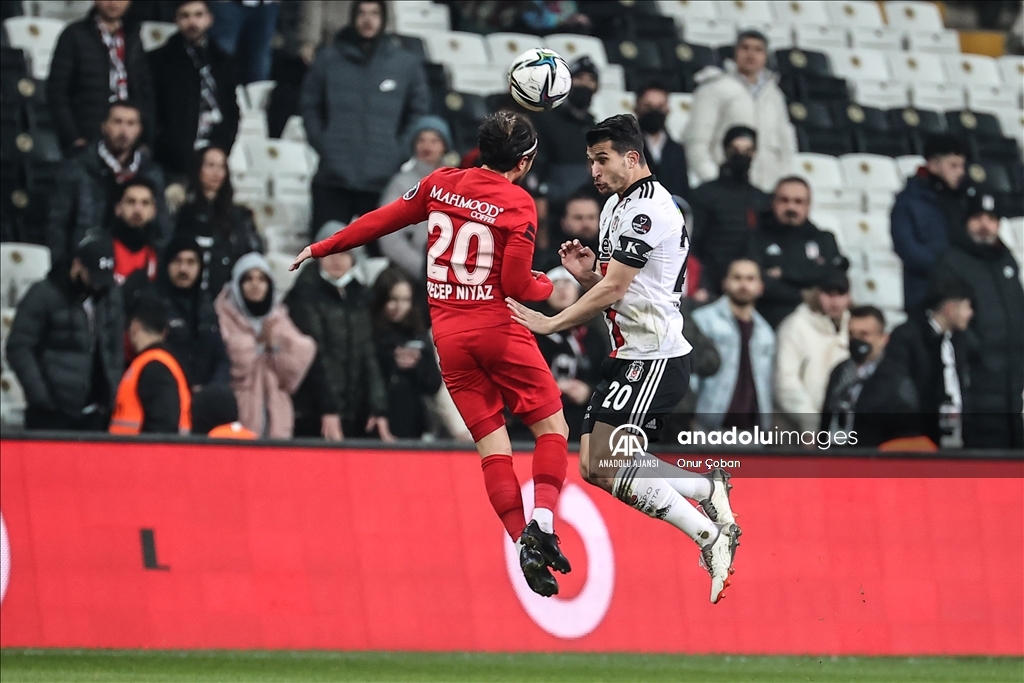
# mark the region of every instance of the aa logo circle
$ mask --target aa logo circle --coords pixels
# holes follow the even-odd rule
[[[633,457],[641,457],[646,454],[648,450],[649,441],[644,429],[634,424],[626,423],[615,428],[609,437],[609,447],[612,457],[628,458]]]

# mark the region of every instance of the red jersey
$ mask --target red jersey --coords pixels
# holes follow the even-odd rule
[[[540,301],[550,297],[552,286],[545,276],[534,277],[531,271],[537,222],[535,203],[527,192],[496,172],[480,168],[463,169],[441,168],[428,175],[402,197],[388,205],[364,215],[336,234],[311,246],[312,255],[317,258],[354,248],[413,224],[428,220],[427,261],[427,291],[435,339],[455,332],[506,325],[512,322],[504,300],[506,296],[522,301]]]

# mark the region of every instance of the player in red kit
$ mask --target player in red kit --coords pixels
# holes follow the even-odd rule
[[[568,428],[562,412],[561,394],[531,332],[509,318],[504,297],[537,302],[547,299],[554,288],[545,275],[531,270],[537,221],[535,204],[527,192],[515,184],[529,172],[537,152],[537,136],[528,119],[514,113],[501,111],[487,118],[479,128],[480,168],[435,170],[395,202],[366,214],[331,237],[306,247],[291,266],[294,271],[303,261],[351,249],[412,224],[428,221],[427,262],[427,290],[434,336],[444,381],[481,454],[484,481],[491,503],[520,552],[521,567],[532,590],[544,596],[556,595],[559,587],[547,567],[566,573],[571,569],[553,532],[553,514],[566,472]],[[511,446],[502,411],[506,405],[530,428],[537,440],[532,465],[535,501],[532,520],[527,526],[520,487],[512,466]]]

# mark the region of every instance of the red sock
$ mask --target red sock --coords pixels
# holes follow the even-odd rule
[[[534,487],[535,507],[548,509],[553,512],[557,503],[566,473],[568,453],[567,439],[559,434],[547,433],[537,438],[532,464]]]
[[[526,525],[520,485],[514,473],[512,455],[495,454],[484,457],[481,461],[485,485],[491,504],[513,541],[517,541]]]

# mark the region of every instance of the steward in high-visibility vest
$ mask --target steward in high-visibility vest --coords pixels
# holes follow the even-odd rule
[[[167,309],[162,300],[142,296],[133,306],[128,331],[132,346],[138,354],[123,376],[118,389],[109,431],[113,434],[166,433],[189,434],[191,430],[191,392],[183,370],[173,355],[162,346],[167,327]]]

